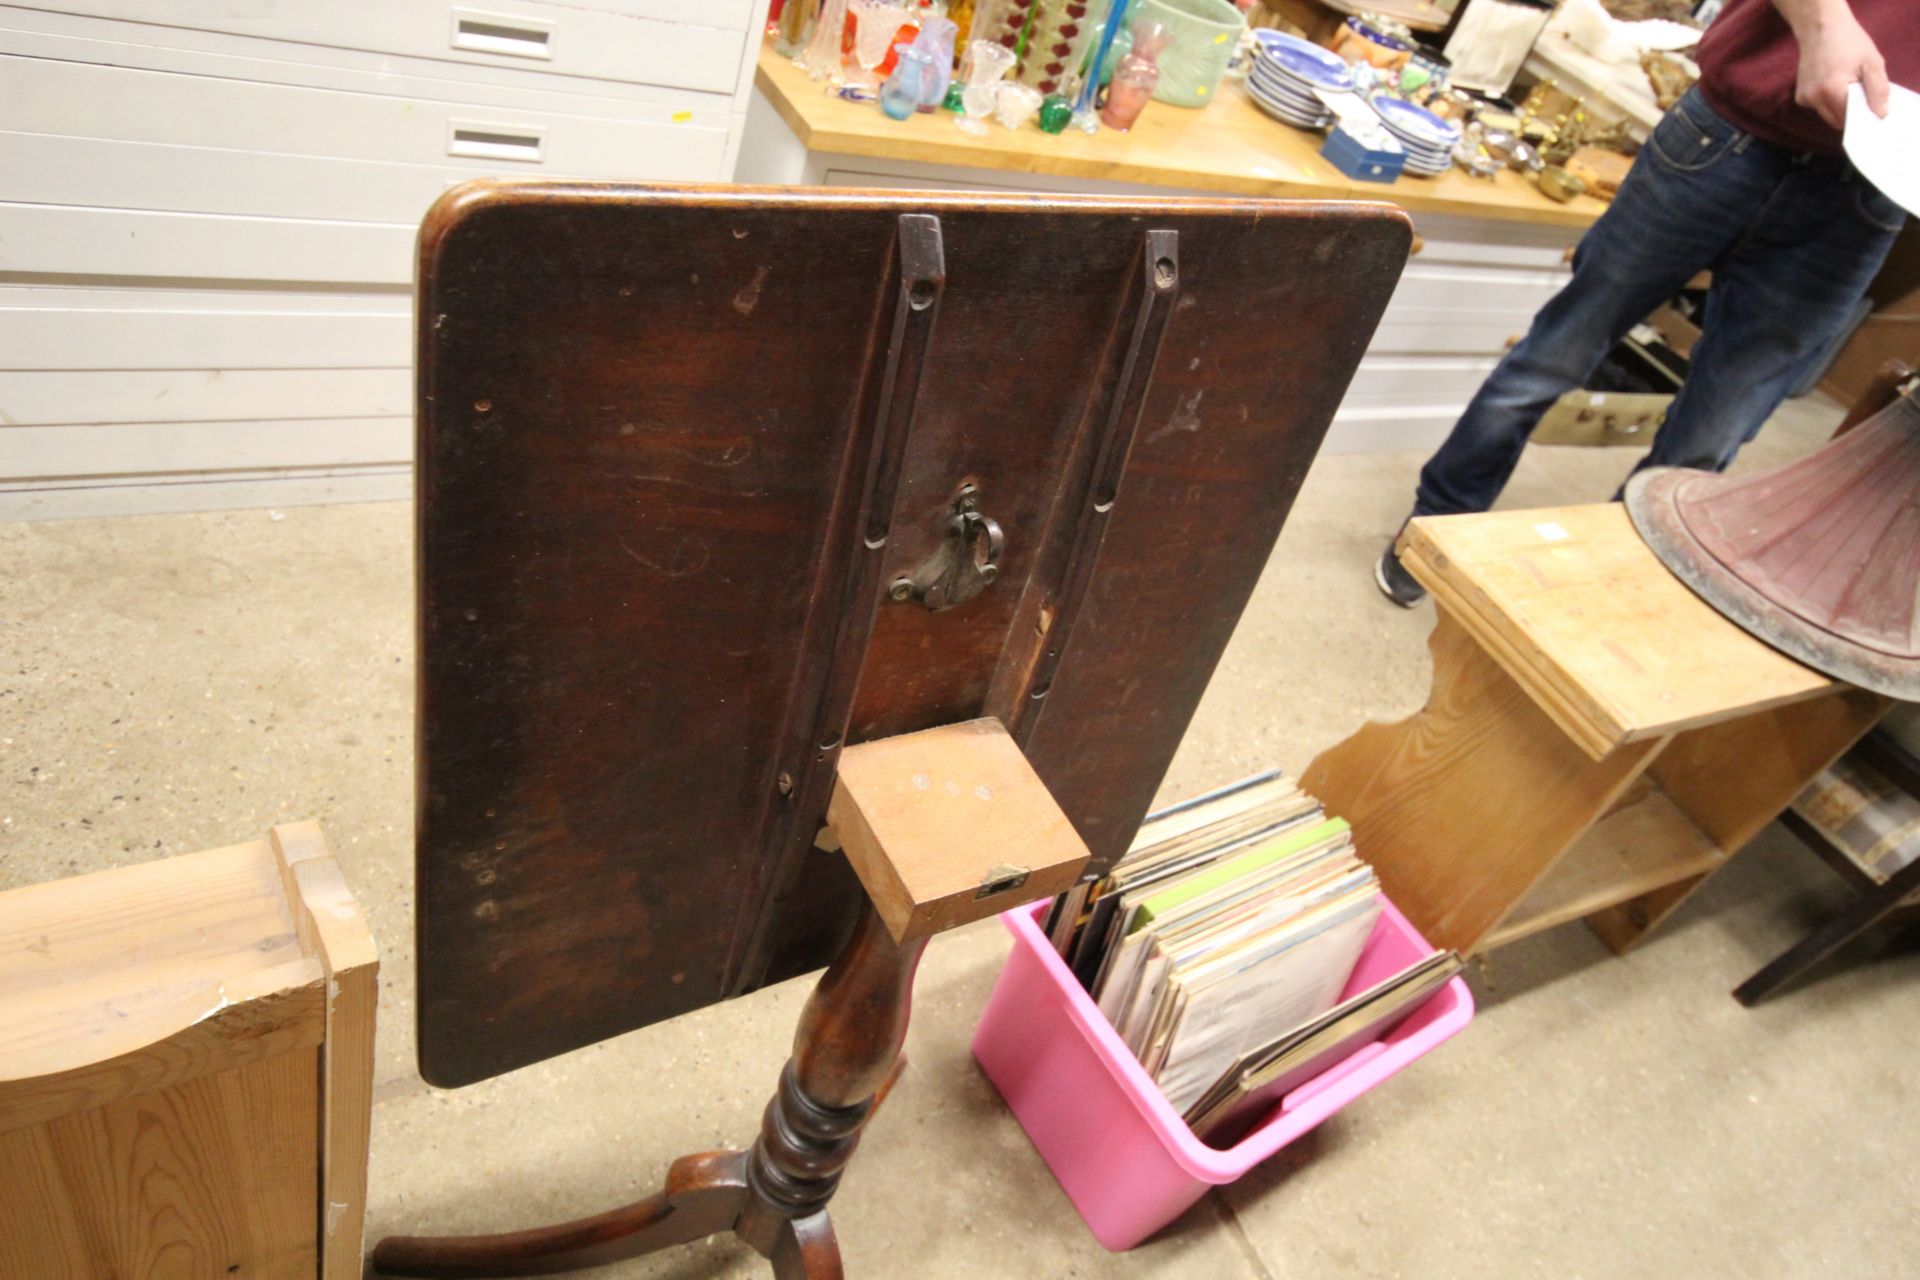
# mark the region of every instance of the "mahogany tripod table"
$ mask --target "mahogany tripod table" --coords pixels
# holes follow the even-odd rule
[[[378,1271],[417,1276],[531,1275],[594,1265],[731,1229],[791,1278],[842,1274],[825,1206],[899,1055],[915,964],[932,933],[1051,894],[1113,862],[1146,811],[1397,279],[1411,236],[1404,214],[1384,206],[481,182],[453,190],[427,216],[420,247],[417,490],[420,661],[417,880],[420,1067],[432,1084],[461,1086],[827,965],[752,1149],[682,1158],[652,1199],[562,1226],[467,1239],[389,1238],[373,1254]]]

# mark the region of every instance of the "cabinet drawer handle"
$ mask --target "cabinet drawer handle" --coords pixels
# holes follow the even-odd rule
[[[553,24],[525,18],[455,9],[452,14],[451,46],[457,49],[484,53],[551,60],[554,31]]]
[[[447,149],[448,155],[493,160],[506,160],[530,163],[541,163],[543,136],[538,130],[492,125],[463,124],[458,122],[451,124]]]

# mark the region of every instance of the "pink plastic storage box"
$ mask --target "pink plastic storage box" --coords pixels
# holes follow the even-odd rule
[[[1098,1240],[1111,1251],[1129,1249],[1178,1216],[1211,1186],[1230,1183],[1352,1101],[1460,1031],[1473,1017],[1473,1000],[1462,978],[1454,978],[1394,1030],[1288,1094],[1271,1114],[1231,1148],[1217,1151],[1194,1136],[1051,947],[1039,926],[1045,902],[1002,915],[1014,945],[973,1039],[972,1051]],[[1391,903],[1382,898],[1382,914],[1348,984],[1348,994],[1381,980],[1434,951]]]

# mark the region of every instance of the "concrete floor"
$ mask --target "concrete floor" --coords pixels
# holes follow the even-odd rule
[[[1470,971],[1481,1013],[1467,1033],[1138,1249],[1114,1256],[1095,1243],[968,1054],[968,1038],[1007,948],[993,921],[937,941],[918,981],[907,1075],[870,1131],[833,1207],[850,1275],[861,1277],[1377,1277],[1912,1277],[1920,1250],[1920,1113],[1913,1072],[1920,949],[1899,941],[1867,948],[1759,1011],[1740,1010],[1726,991],[1845,899],[1833,875],[1774,827],[1637,953],[1616,960],[1577,923],[1506,948]],[[747,1141],[784,1056],[807,983],[793,983],[453,1093],[426,1088],[412,1069],[410,510],[397,504],[0,526],[0,888],[256,837],[277,820],[322,819],[384,951],[369,1233],[504,1229],[598,1210],[650,1192],[674,1155]],[[1367,575],[1405,509],[1421,456],[1386,453],[1321,459],[1167,780],[1168,799],[1277,763],[1296,770],[1367,718],[1398,719],[1424,700],[1431,605],[1403,613],[1380,600]],[[1532,449],[1505,502],[1535,507],[1606,498],[1633,458],[1624,452]],[[682,1279],[763,1275],[754,1256],[722,1240],[595,1274]],[[1749,467],[1794,456],[1824,437],[1836,411],[1819,400],[1789,407],[1742,459]]]

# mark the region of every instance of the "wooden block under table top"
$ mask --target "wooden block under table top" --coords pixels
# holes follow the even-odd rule
[[[277,827],[266,840],[0,892],[0,1278],[7,1280],[224,1280],[343,1280],[360,1277],[377,965],[372,938],[314,823]]]
[[[859,744],[842,752],[827,821],[896,943],[920,938],[1063,891],[1077,879],[1090,853],[1013,739],[997,719],[984,718]]]

